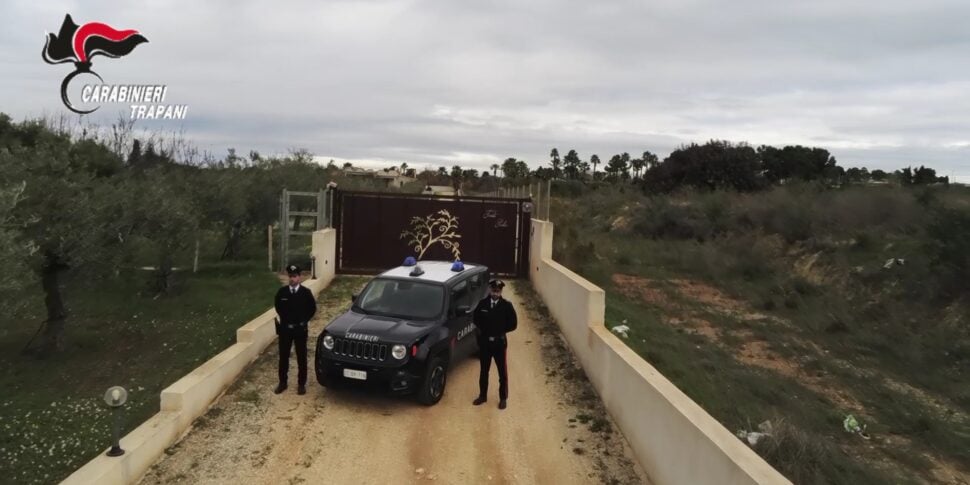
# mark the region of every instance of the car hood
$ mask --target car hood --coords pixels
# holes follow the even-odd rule
[[[405,320],[388,317],[360,314],[352,311],[348,311],[334,320],[325,328],[326,332],[336,337],[343,337],[366,341],[376,341],[396,343],[409,343],[423,336],[431,331],[434,325],[429,322],[415,323]]]

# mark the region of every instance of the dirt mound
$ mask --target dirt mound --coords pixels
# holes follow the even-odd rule
[[[730,352],[738,362],[779,374],[800,384],[831,402],[843,413],[851,413],[872,425],[875,421],[852,391],[830,376],[820,372],[808,370],[810,361],[825,358],[825,352],[817,345],[798,336],[790,323],[782,319],[753,311],[750,306],[707,284],[686,279],[656,280],[630,275],[614,274],[611,279],[617,291],[627,297],[639,300],[662,311],[662,323],[686,329],[689,333],[703,336],[712,343]],[[695,309],[698,302],[704,310],[763,325],[774,325],[784,327],[788,334],[787,338],[814,355],[805,355],[799,358],[787,358],[772,347],[772,343],[759,337],[747,327],[719,327]],[[965,422],[968,415],[952,402],[917,388],[881,375],[871,370],[856,368],[844,360],[825,359],[830,363],[882,381],[889,390],[919,398],[928,408],[949,420]],[[875,438],[860,449],[844,449],[846,453],[863,453],[873,462],[886,464],[886,469],[891,469],[888,449],[899,450],[913,450],[913,444],[901,436],[888,435]],[[954,463],[914,450],[915,458],[926,460],[932,479],[940,483],[970,483]],[[796,267],[803,278],[813,282],[823,277],[813,268],[818,254],[798,260]]]
[[[618,291],[628,297],[633,298],[639,298],[649,304],[663,308],[668,308],[669,300],[662,290],[658,289],[653,286],[653,280],[630,275],[614,274],[612,280]]]
[[[731,352],[737,360],[743,364],[769,370],[798,381],[810,389],[850,412],[866,417],[861,404],[851,393],[823,376],[806,371],[802,362],[786,358],[771,348],[769,342],[759,339],[749,329],[737,327],[720,328],[685,305],[677,305],[677,299],[701,304],[706,310],[744,320],[787,325],[784,321],[752,310],[749,305],[725,294],[718,289],[704,283],[683,279],[668,280],[675,294],[670,296],[661,289],[662,284],[654,280],[630,275],[614,274],[611,279],[620,292],[628,297],[637,298],[664,311],[662,322],[689,329],[691,333],[701,335]],[[726,334],[741,341],[740,345],[727,346],[723,338]]]

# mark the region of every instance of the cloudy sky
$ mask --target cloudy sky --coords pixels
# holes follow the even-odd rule
[[[149,40],[124,59],[95,58],[95,70],[110,84],[168,84],[167,102],[190,105],[187,119],[176,124],[145,120],[136,125],[145,130],[181,129],[199,147],[222,155],[227,147],[275,154],[299,146],[327,158],[483,167],[512,155],[534,164],[547,162],[550,147],[575,148],[583,158],[649,150],[663,157],[680,144],[717,138],[760,144],[807,144],[830,148],[842,165],[889,169],[923,163],[970,182],[970,3],[964,0],[796,1],[792,0],[488,1],[280,1],[218,0],[68,1],[4,0],[0,4],[0,110],[18,118],[64,113],[57,91],[71,65],[46,65],[40,58],[46,31],[57,31],[66,12],[79,24],[94,21],[141,31]],[[124,105],[106,105],[91,119],[106,122],[118,116]]]

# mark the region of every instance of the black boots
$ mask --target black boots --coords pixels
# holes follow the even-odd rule
[[[484,396],[480,396],[473,401],[473,405],[478,406],[487,402],[487,398]],[[498,406],[499,409],[503,410],[507,408],[507,399],[501,399]]]
[[[289,387],[285,383],[281,383],[275,388],[274,393],[276,394],[280,394],[285,391]],[[297,393],[300,395],[306,395],[306,389],[305,385],[300,384]]]

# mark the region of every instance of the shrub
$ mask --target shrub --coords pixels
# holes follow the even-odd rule
[[[811,196],[800,190],[782,189],[777,189],[759,196],[745,196],[738,205],[738,212],[735,218],[735,224],[743,228],[759,229],[767,233],[780,235],[790,243],[807,240],[813,235],[813,223],[811,210]]]
[[[966,295],[970,288],[970,280],[967,276],[970,272],[970,211],[940,208],[936,209],[927,228],[927,234],[926,251],[930,256],[932,266],[939,274],[939,283],[941,291],[945,296],[952,298],[962,295]]]
[[[732,273],[740,276],[748,282],[770,276],[775,270],[775,265],[778,260],[780,248],[776,238],[771,238],[761,234],[745,234],[723,239],[718,249],[718,253],[722,259],[721,265],[726,267]]]
[[[809,433],[794,426],[782,419],[772,422],[770,436],[762,437],[753,448],[762,457],[795,483],[804,484],[827,482],[823,477],[825,469],[833,467],[833,462],[840,461],[840,452],[831,444],[826,437]]]
[[[694,239],[701,241],[708,239],[713,235],[713,230],[706,214],[699,208],[693,205],[684,203],[672,203],[669,198],[663,197],[650,198],[645,207],[640,210],[639,215],[635,218],[634,229],[639,234],[656,239],[675,239],[679,240]]]
[[[554,180],[551,185],[551,191],[553,196],[560,197],[569,197],[573,198],[581,196],[586,192],[586,186],[582,181],[576,180]],[[543,187],[543,198],[545,195],[545,187]]]
[[[884,231],[907,231],[919,226],[926,210],[918,204],[911,191],[888,188],[857,187],[843,190],[822,192],[813,197],[810,204],[814,227],[818,230],[833,235],[843,235],[880,229]]]

